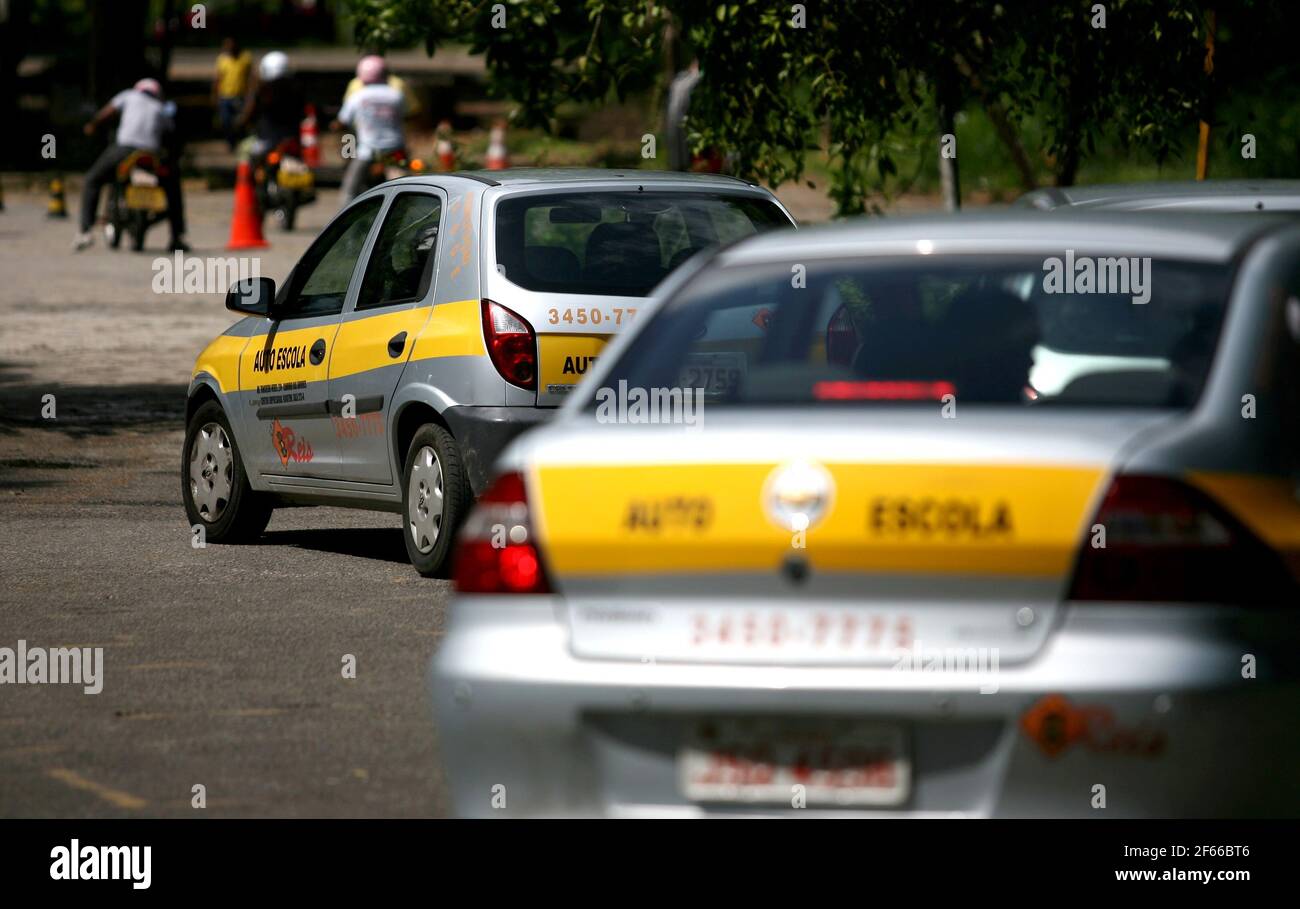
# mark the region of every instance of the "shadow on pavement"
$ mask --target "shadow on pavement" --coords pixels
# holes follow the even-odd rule
[[[321,552],[349,555],[381,561],[406,564],[408,560],[400,527],[389,528],[325,529],[268,531],[259,539],[257,545],[281,545]]]
[[[134,384],[117,386],[34,384],[27,373],[10,363],[0,362],[0,433],[11,434],[19,428],[43,429],[70,434],[75,437],[154,428],[168,430],[183,429],[187,387],[183,384]],[[55,419],[46,419],[43,415],[45,396],[53,394]]]

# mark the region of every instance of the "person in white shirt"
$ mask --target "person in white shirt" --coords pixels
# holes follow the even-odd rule
[[[404,130],[405,100],[401,91],[388,84],[388,76],[383,58],[373,55],[362,58],[357,67],[357,76],[363,87],[346,97],[335,124],[356,129],[356,156],[349,164],[344,176],[342,190],[345,204],[363,190],[371,161],[378,155],[403,149],[405,144]]]
[[[116,94],[83,129],[87,136],[93,136],[97,128],[115,116],[119,118],[115,141],[99,157],[85,175],[81,201],[79,233],[74,242],[73,251],[81,251],[93,244],[92,229],[97,215],[102,188],[113,180],[117,166],[135,151],[145,151],[159,156],[167,136],[175,127],[175,105],[163,100],[161,86],[155,79],[140,79],[132,88]],[[168,175],[159,180],[168,198],[168,216],[172,234],[170,249],[186,251],[183,205],[177,162],[173,161],[168,169]]]

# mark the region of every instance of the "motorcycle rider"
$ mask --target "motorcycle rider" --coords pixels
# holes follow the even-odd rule
[[[402,93],[405,105],[404,116],[408,120],[418,115],[422,108],[417,95],[408,82],[389,70],[386,80],[387,84]],[[359,78],[354,76],[349,82],[345,90],[344,97],[344,102],[362,88],[364,84]]]
[[[134,86],[115,95],[84,128],[86,136],[93,136],[97,128],[116,116],[119,120],[115,140],[97,159],[85,175],[81,201],[79,231],[72,249],[78,253],[93,244],[93,228],[103,187],[114,179],[117,166],[136,151],[144,151],[159,157],[168,136],[175,128],[175,104],[163,101],[161,85],[153,78],[144,78],[136,82]],[[184,239],[185,223],[178,160],[173,160],[159,182],[166,194],[171,235],[170,250],[186,252],[190,250]]]
[[[334,126],[356,127],[356,157],[351,160],[344,175],[342,191],[344,205],[363,190],[371,162],[376,156],[403,149],[405,145],[404,130],[405,102],[402,92],[389,84],[385,61],[375,54],[361,58],[355,73],[363,86],[345,99]]]
[[[259,61],[256,85],[251,85],[243,114],[240,119],[240,127],[244,128],[251,123],[255,124],[253,140],[244,151],[251,160],[258,160],[287,140],[297,142],[304,109],[303,94],[292,75],[288,56],[281,51],[270,51]]]

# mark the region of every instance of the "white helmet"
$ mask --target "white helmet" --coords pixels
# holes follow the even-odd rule
[[[287,75],[289,71],[289,58],[285,53],[278,51],[271,51],[263,56],[259,64],[259,75],[263,81],[273,81]]]

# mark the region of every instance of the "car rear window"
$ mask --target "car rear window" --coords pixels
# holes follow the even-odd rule
[[[789,219],[771,201],[750,195],[696,192],[630,191],[580,192],[521,195],[502,199],[496,207],[496,257],[498,267],[511,282],[532,291],[629,296],[644,296],[673,269],[699,251],[746,237],[766,228],[791,225]]]
[[[1049,283],[1050,269],[1044,257],[918,257],[870,262],[792,262],[713,269],[700,274],[653,317],[615,365],[604,384],[614,387],[703,389],[703,400],[722,405],[889,403],[944,400],[946,394],[967,403],[1021,406],[1062,405],[1181,407],[1193,405],[1206,379],[1224,315],[1231,278],[1230,265],[1158,260],[1135,262],[1131,282]]]

